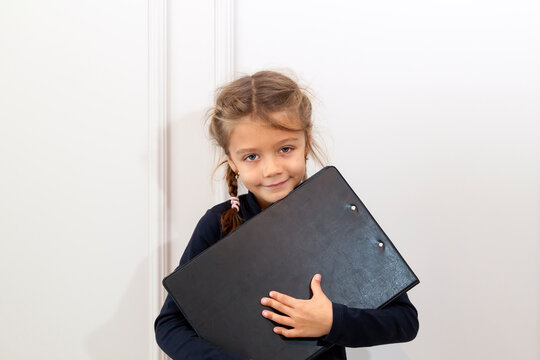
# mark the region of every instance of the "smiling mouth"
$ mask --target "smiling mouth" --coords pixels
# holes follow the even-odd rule
[[[282,182],[270,185],[265,185],[266,188],[271,188],[269,189],[277,188],[285,184],[288,180],[287,178],[286,180],[282,181]]]

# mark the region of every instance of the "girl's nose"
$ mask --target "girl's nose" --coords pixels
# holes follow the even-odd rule
[[[280,165],[278,160],[274,158],[270,158],[264,163],[263,172],[263,176],[266,177],[271,177],[273,176],[281,173],[282,169]]]

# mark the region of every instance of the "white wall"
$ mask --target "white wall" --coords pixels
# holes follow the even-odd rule
[[[148,127],[148,1],[59,1],[49,2],[24,0],[0,2],[0,279],[2,286],[0,301],[0,359],[149,359],[153,350],[149,302],[149,179]]]
[[[421,329],[417,339],[411,343],[349,350],[350,359],[441,359],[506,358],[537,359],[540,353],[537,343],[539,337],[540,191],[540,110],[538,106],[540,51],[537,46],[539,6],[534,1],[460,2],[363,2],[287,1],[259,2],[239,0],[235,2],[235,70],[244,74],[267,68],[292,68],[317,94],[315,118],[325,140],[332,163],[340,169],[421,279],[421,284],[409,293],[420,312]],[[208,2],[180,2],[171,5],[171,59],[171,208],[169,268],[175,267],[198,219],[213,202],[208,180],[213,163],[204,129],[200,129],[203,111],[211,105],[213,41],[213,9]]]

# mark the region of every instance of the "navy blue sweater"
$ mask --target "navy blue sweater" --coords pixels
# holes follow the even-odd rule
[[[333,323],[329,334],[321,339],[335,345],[317,357],[317,360],[338,360],[346,359],[345,347],[361,347],[409,341],[416,337],[419,325],[417,317],[417,311],[408,298],[407,294],[403,294],[383,309],[366,309],[350,308],[341,304],[333,303]],[[199,337],[185,318],[169,294],[154,325],[157,343],[165,353],[175,360],[241,360],[247,360],[243,356],[232,354],[214,345]],[[208,210],[198,223],[180,261],[180,266],[184,265],[200,253],[224,237],[221,228],[220,218],[222,213],[230,208],[230,202],[224,202]],[[240,196],[240,216],[246,221],[262,211],[253,194],[249,193]]]

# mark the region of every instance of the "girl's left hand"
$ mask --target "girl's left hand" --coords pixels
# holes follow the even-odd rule
[[[332,303],[323,292],[321,286],[321,275],[316,273],[311,282],[311,287],[313,294],[312,298],[308,300],[297,299],[275,291],[269,292],[270,298],[265,297],[261,299],[261,304],[276,309],[287,316],[282,316],[268,310],[263,310],[262,315],[267,318],[282,325],[288,326],[293,328],[289,329],[282,327],[274,327],[274,333],[289,337],[320,337],[329,333],[332,325],[333,319]]]

